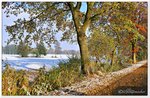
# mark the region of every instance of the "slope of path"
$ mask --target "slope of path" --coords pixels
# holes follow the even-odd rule
[[[148,71],[147,64],[145,64],[134,71],[126,75],[117,81],[116,81],[112,83],[108,86],[101,90],[99,90],[99,92],[95,94],[92,95],[147,95],[147,89],[148,77],[147,75]]]

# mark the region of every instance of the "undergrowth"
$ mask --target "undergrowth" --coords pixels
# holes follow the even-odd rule
[[[60,66],[56,67],[53,67],[51,70],[47,71],[46,71],[44,67],[38,70],[37,77],[31,83],[27,77],[27,75],[25,71],[23,70],[18,71],[12,68],[11,69],[9,65],[8,64],[4,71],[3,69],[2,83],[3,81],[2,88],[2,95],[47,95],[50,91],[61,88],[62,87],[68,86],[72,84],[73,83],[81,81],[83,78],[83,77],[80,73],[80,59],[76,56],[71,56],[73,57],[69,57],[68,61],[61,61],[58,65]]]

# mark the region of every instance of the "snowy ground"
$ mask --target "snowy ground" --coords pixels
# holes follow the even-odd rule
[[[14,55],[8,54],[2,54],[2,60],[12,60],[25,59],[30,59],[28,58],[32,59],[36,58],[37,59],[46,59],[44,58],[49,59],[69,59],[67,58],[71,56],[72,55],[60,54],[47,54],[46,56],[42,56],[37,58],[38,57],[33,57],[33,55],[31,54],[29,54],[29,57],[24,57],[22,58],[18,55],[16,55],[12,54]]]
[[[70,56],[72,55],[58,54],[49,54],[45,56],[42,56],[37,58],[30,54],[29,57],[23,57],[23,58],[18,55],[3,54],[2,56],[3,64],[4,67],[5,63],[7,63],[11,65],[11,67],[15,68],[16,69],[26,69],[24,70],[33,69],[38,69],[43,67],[44,66],[47,68],[45,69],[49,69],[54,66],[56,67],[59,62],[62,61],[67,60],[69,56]]]

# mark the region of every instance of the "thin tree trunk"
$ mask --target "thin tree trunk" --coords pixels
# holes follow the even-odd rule
[[[113,66],[114,62],[114,58],[116,50],[116,46],[117,47],[116,45],[113,51],[112,50],[111,60],[111,64],[109,65]]]
[[[111,62],[110,66],[111,65],[112,66],[114,62],[114,51],[112,51]]]
[[[136,62],[136,54],[135,47],[135,43],[132,43],[132,63],[135,64]]]

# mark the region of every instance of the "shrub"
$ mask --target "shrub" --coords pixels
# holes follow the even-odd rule
[[[34,95],[44,95],[49,94],[47,93],[55,89],[60,89],[58,88],[63,87],[71,85],[71,84],[76,82],[82,80],[82,75],[81,77],[79,67],[80,63],[80,59],[75,56],[73,56],[69,58],[68,61],[61,61],[58,65],[60,66],[56,67],[53,67],[50,71],[46,72],[45,73],[45,69],[43,68],[39,70],[39,74],[37,78],[35,79],[34,84],[33,82],[31,89],[32,87],[31,94]]]
[[[110,66],[110,64],[108,63],[99,63],[99,61],[96,65],[96,68],[94,68],[98,71],[99,70],[103,72],[104,73],[106,73]]]
[[[111,66],[108,62],[106,63],[97,63],[96,65],[96,69],[101,71],[104,72],[104,73],[117,71],[127,67],[127,65],[120,65],[119,63],[115,63],[115,64]]]
[[[29,82],[27,77],[25,71],[21,70],[17,71],[9,66],[7,63],[6,66],[2,73],[2,95],[30,95],[29,90]]]
[[[112,72],[120,70],[126,67],[124,67],[124,66],[116,64],[116,66],[114,63],[114,65],[110,67],[107,71],[108,72]]]

